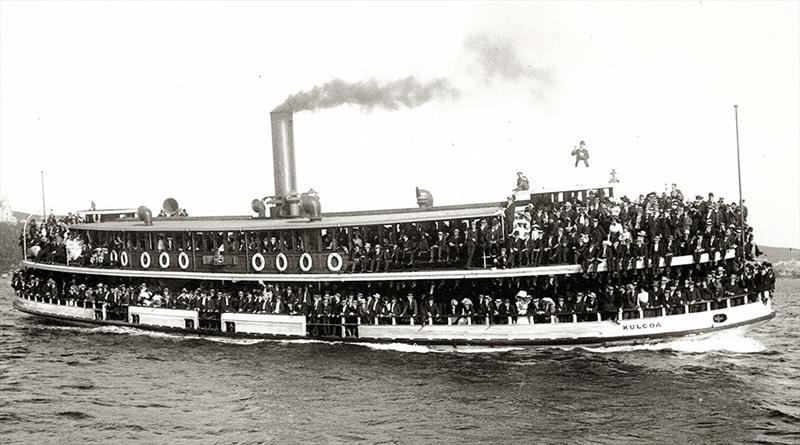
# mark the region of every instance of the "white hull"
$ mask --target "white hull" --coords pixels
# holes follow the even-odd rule
[[[392,343],[459,345],[465,344],[486,345],[564,345],[610,343],[657,339],[696,334],[732,328],[770,319],[774,316],[771,299],[733,306],[734,298],[723,301],[729,307],[699,312],[632,319],[583,322],[541,323],[530,324],[525,316],[518,318],[517,323],[484,325],[480,324],[466,325],[358,325],[358,337],[340,337],[341,327],[333,328],[334,333],[324,339],[342,341]],[[296,338],[311,338],[306,333],[306,322],[303,316],[234,313],[221,313],[221,330],[198,329],[200,316],[197,311],[173,309],[130,307],[126,322],[105,320],[106,314],[102,308],[88,309],[16,298],[13,305],[20,311],[53,319],[94,324],[122,325],[145,329],[198,333],[206,335],[291,339]]]

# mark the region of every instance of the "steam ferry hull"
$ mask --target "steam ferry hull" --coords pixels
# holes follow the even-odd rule
[[[236,331],[196,329],[197,323],[183,324],[191,317],[196,321],[197,311],[130,307],[128,321],[104,320],[100,309],[87,309],[16,298],[13,304],[18,311],[48,319],[72,324],[122,326],[145,330],[208,336],[285,340],[315,340],[360,343],[398,343],[424,345],[527,346],[562,346],[640,343],[703,334],[755,324],[775,317],[770,300],[749,302],[745,296],[742,303],[734,306],[735,298],[725,299],[723,308],[681,314],[639,318],[583,322],[540,323],[528,324],[526,316],[517,317],[517,323],[504,324],[440,325],[358,325],[357,337],[336,335],[318,336],[307,335],[305,317],[297,316],[226,313],[221,316],[224,327],[226,318],[236,325]],[[132,314],[141,316],[139,323],[130,323]],[[341,332],[340,325],[334,331]]]

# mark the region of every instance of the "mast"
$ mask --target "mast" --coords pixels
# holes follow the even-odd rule
[[[739,197],[739,224],[741,236],[740,237],[740,243],[742,255],[744,257],[745,242],[746,236],[744,229],[744,209],[742,203],[742,187],[741,172],[740,149],[738,119],[738,105],[734,105],[735,115],[736,142],[737,154],[738,185]]]

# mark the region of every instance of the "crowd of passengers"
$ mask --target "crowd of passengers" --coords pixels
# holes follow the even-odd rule
[[[625,271],[634,266],[636,261],[643,261],[646,267],[658,268],[661,258],[669,268],[673,256],[692,255],[696,263],[705,252],[712,256],[733,249],[751,261],[758,255],[751,228],[745,225],[742,234],[740,222],[746,222],[747,210],[709,194],[707,200],[698,195],[693,201],[687,201],[674,183],[671,193],[640,195],[636,201],[623,197],[618,199],[590,191],[586,202],[575,199],[558,202],[542,202],[518,207],[513,196],[509,197],[504,218],[478,219],[469,224],[419,223],[406,225],[398,241],[393,244],[387,237],[380,240],[373,236],[364,240],[358,231],[354,235],[351,250],[342,249],[348,260],[347,272],[373,272],[412,267],[421,263],[503,268],[564,264],[581,264],[585,273],[596,273],[598,265],[605,262],[610,271]],[[275,244],[270,244],[268,251],[276,251]]]
[[[666,270],[662,276],[649,271],[627,274],[607,281],[586,279],[579,275],[509,279],[427,282],[359,283],[348,286],[352,291],[335,286],[321,287],[317,284],[232,284],[225,286],[207,284],[194,288],[185,287],[175,288],[164,282],[150,282],[110,285],[100,282],[98,277],[82,276],[64,280],[40,271],[17,271],[12,277],[12,286],[22,298],[56,301],[61,304],[82,306],[105,303],[110,314],[124,314],[119,309],[129,305],[196,310],[208,319],[221,312],[302,315],[309,317],[309,323],[325,325],[339,324],[343,316],[348,324],[494,323],[541,322],[557,321],[559,315],[576,314],[579,321],[594,321],[598,319],[617,319],[621,310],[625,319],[639,316],[625,311],[663,309],[665,314],[681,314],[689,304],[690,311],[701,310],[696,303],[710,302],[711,308],[717,308],[726,297],[750,294],[750,301],[765,298],[774,290],[775,278],[770,263],[729,261],[724,266],[712,267],[683,266]]]
[[[63,217],[57,217],[51,212],[43,223],[37,223],[36,219],[31,219],[28,225],[27,233],[21,233],[19,243],[21,248],[26,247],[38,260],[52,262],[57,259],[62,263],[66,259],[68,251],[82,250],[84,243],[83,237],[69,230],[69,226],[75,224],[81,224],[85,222],[78,214],[69,213]]]
[[[605,263],[610,271],[626,271],[642,260],[646,267],[658,268],[661,259],[669,266],[674,256],[692,255],[697,263],[703,253],[712,255],[736,248],[737,255],[752,260],[758,255],[758,247],[754,244],[752,229],[746,225],[747,208],[715,198],[711,192],[706,199],[698,195],[694,200],[685,200],[681,191],[673,184],[671,193],[641,195],[636,199],[609,197],[600,192],[590,192],[585,202],[576,197],[560,202],[535,202],[522,207],[517,205],[513,196],[509,197],[504,218],[496,217],[465,222],[426,222],[402,224],[398,235],[378,237],[377,231],[365,232],[354,230],[349,238],[344,231],[329,231],[322,238],[322,250],[338,251],[345,260],[344,272],[380,272],[421,267],[454,266],[496,268],[566,264],[580,264],[586,274],[596,273],[598,264]],[[38,261],[63,262],[65,255],[74,264],[86,266],[109,266],[109,249],[132,248],[119,238],[100,246],[93,246],[85,236],[70,236],[65,224],[49,219],[44,228],[32,227],[30,244],[41,245]],[[221,255],[226,252],[273,253],[289,250],[286,240],[273,235],[263,236],[228,233],[220,238],[215,254]],[[155,249],[202,250],[207,246],[192,246],[187,237],[183,246],[172,246],[172,240],[157,239]],[[291,246],[294,251],[305,251],[305,245]],[[73,248],[61,249],[62,243],[73,243]]]

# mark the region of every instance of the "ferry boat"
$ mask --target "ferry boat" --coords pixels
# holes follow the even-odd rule
[[[607,258],[594,260],[589,270],[577,262],[541,264],[537,261],[506,267],[495,262],[517,227],[527,231],[531,225],[518,217],[525,208],[614,196],[614,183],[560,189],[518,190],[506,201],[466,205],[434,206],[430,192],[417,189],[417,208],[352,212],[323,213],[317,192],[298,193],[295,174],[292,112],[272,112],[271,116],[275,196],[252,200],[253,215],[236,217],[188,217],[172,198],[165,201],[160,215],[154,217],[149,208],[82,211],[83,222],[68,225],[70,236],[85,240],[85,246],[103,246],[95,255],[83,250],[81,262],[68,244],[57,248],[51,256],[25,245],[24,273],[60,283],[61,292],[45,293],[41,288],[18,291],[13,307],[28,314],[69,323],[126,326],[142,329],[217,336],[440,345],[582,345],[637,342],[720,331],[764,321],[774,316],[769,289],[752,289],[706,301],[685,301],[677,305],[646,305],[605,310],[558,311],[521,313],[510,310],[491,313],[447,311],[448,302],[460,304],[463,296],[479,292],[504,299],[525,299],[523,288],[533,280],[556,281],[570,276],[587,283],[605,283],[653,269],[667,275],[676,270],[706,269],[710,266],[739,260],[741,249],[730,249],[652,259],[633,257],[621,270]],[[171,305],[145,299],[111,303],[106,299],[74,299],[64,292],[69,283],[85,280],[135,288],[144,281],[175,289],[239,289],[251,286],[270,294],[297,289],[304,309],[291,311],[232,308],[213,295],[213,311],[193,304]],[[325,290],[338,295],[371,294],[389,289],[399,305],[411,294],[402,312],[376,297],[389,311],[339,314],[316,309]],[[457,245],[445,256],[443,246],[420,243],[409,249],[409,231],[450,234]],[[419,309],[428,298],[440,308],[432,315]],[[484,237],[490,245],[478,246],[468,237]],[[356,253],[369,246],[367,254]]]

